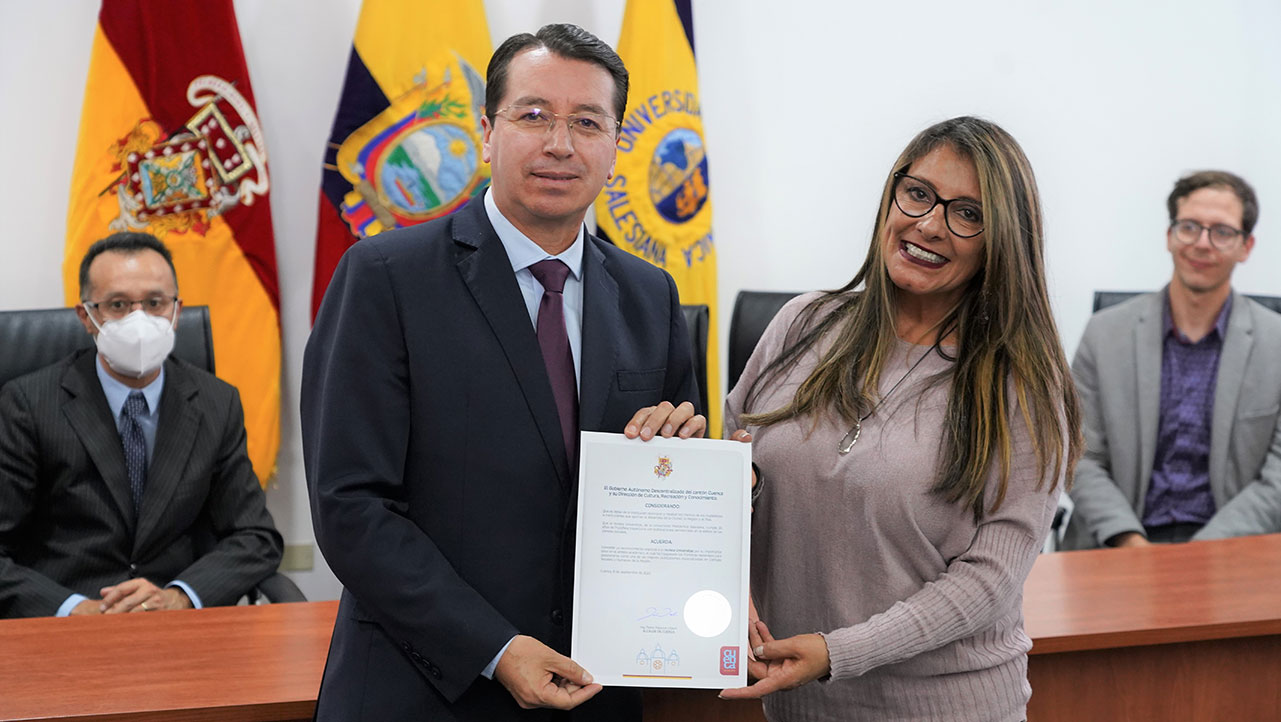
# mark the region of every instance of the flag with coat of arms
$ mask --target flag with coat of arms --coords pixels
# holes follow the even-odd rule
[[[482,132],[480,122],[484,109],[484,75],[492,50],[482,0],[365,0],[361,9],[340,100],[325,153],[320,196],[312,303],[313,319],[340,258],[353,243],[387,229],[413,225],[453,212],[489,185],[489,166],[481,160]]]
[[[677,285],[682,304],[706,304],[709,308],[707,362],[709,435],[719,437],[721,421],[717,313],[716,259],[713,238],[707,155],[703,137],[689,0],[627,0],[617,51],[629,70],[630,85],[627,109],[619,124],[618,154],[614,174],[594,204],[598,233],[626,250],[670,272]]]
[[[119,231],[147,232],[160,238],[171,251],[184,304],[209,306],[217,375],[239,389],[244,409],[248,454],[259,479],[265,484],[274,472],[280,437],[281,345],[277,272],[270,207],[267,151],[244,58],[232,0],[103,0],[92,48],[69,199],[63,275],[67,305],[79,303],[79,265],[93,242]]]

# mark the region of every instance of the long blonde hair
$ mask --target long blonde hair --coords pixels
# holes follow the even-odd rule
[[[907,172],[912,164],[944,144],[973,161],[979,178],[986,238],[982,266],[966,286],[961,299],[936,328],[935,343],[955,333],[958,357],[951,374],[942,453],[934,489],[952,503],[964,503],[979,520],[986,509],[986,478],[994,458],[1000,465],[1000,484],[989,511],[997,510],[1006,496],[1012,454],[1011,403],[1016,399],[1034,447],[1040,475],[1037,488],[1050,478],[1049,492],[1057,486],[1057,471],[1064,468],[1069,479],[1082,450],[1079,403],[1050,307],[1044,271],[1043,222],[1034,175],[1024,152],[1010,135],[990,121],[966,116],[940,122],[917,135],[899,157],[885,183],[867,256],[856,276],[842,288],[826,292],[803,309],[788,332],[790,341],[749,387],[745,407],[749,408],[771,381],[777,380],[822,338],[831,334],[834,342],[785,407],[742,417],[746,424],[767,425],[802,416],[833,412],[850,424],[873,409],[881,375],[896,345],[896,288],[888,275],[883,242],[894,186],[894,172]]]

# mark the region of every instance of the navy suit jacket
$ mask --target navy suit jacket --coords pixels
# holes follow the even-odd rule
[[[577,487],[566,459],[554,398],[534,331],[506,253],[478,197],[451,217],[362,240],[347,251],[331,280],[303,359],[301,410],[304,454],[317,541],[328,563],[345,586],[318,703],[319,720],[551,720],[551,711],[522,711],[502,686],[480,673],[514,634],[527,634],[568,655]],[[664,401],[697,399],[691,352],[675,286],[668,273],[588,235],[583,267],[584,298],[579,425],[586,430],[619,432],[638,409]],[[636,690],[606,690],[573,713],[578,720],[640,719],[639,696]]]
[[[135,514],[120,436],[95,369],[96,351],[86,348],[50,366],[9,382],[0,393],[0,617],[53,615],[73,591],[97,599],[101,588],[135,577],[145,577],[160,587],[178,578],[192,587],[205,606],[232,604],[276,570],[284,546],[265,504],[265,497],[246,452],[246,433],[237,389],[174,356],[167,359],[154,448],[140,511]]]

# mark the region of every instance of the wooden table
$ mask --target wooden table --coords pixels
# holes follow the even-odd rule
[[[1039,557],[1025,588],[1024,608],[1028,633],[1035,642],[1028,662],[1033,693],[1029,722],[1112,720],[1167,722],[1281,720],[1281,534],[1165,547],[1058,553]],[[336,608],[335,601],[95,618],[0,620],[0,720],[173,721],[247,722],[309,719],[312,714]],[[757,703],[729,703],[716,699],[714,691],[647,690],[646,722],[755,722],[763,719]]]
[[[1034,644],[1029,656],[1029,678],[1033,691],[1028,713],[1029,722],[1281,722],[1281,534],[1137,549],[1109,549],[1041,555],[1024,587],[1025,626]],[[669,722],[692,719],[708,722],[754,722],[764,719],[757,709],[729,709],[712,694],[696,691],[651,693],[646,696],[646,720]]]
[[[0,720],[75,720],[79,722],[137,721],[154,722],[238,722],[311,719],[338,602],[319,602],[96,617],[47,618],[0,621]]]
[[[1127,722],[1281,721],[1281,534],[1136,549],[1111,549],[1060,553],[1040,556],[1025,586],[1024,608],[1027,632],[1034,642],[1029,659],[1029,677],[1033,690],[1028,722],[1123,720]]]

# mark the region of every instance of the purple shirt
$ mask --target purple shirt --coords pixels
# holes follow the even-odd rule
[[[1163,316],[1165,330],[1162,357],[1159,423],[1155,458],[1142,521],[1148,527],[1180,523],[1204,524],[1213,516],[1216,507],[1209,481],[1209,457],[1214,396],[1218,367],[1232,299],[1230,295],[1220,310],[1214,326],[1206,336],[1194,343],[1174,326],[1167,290]]]

